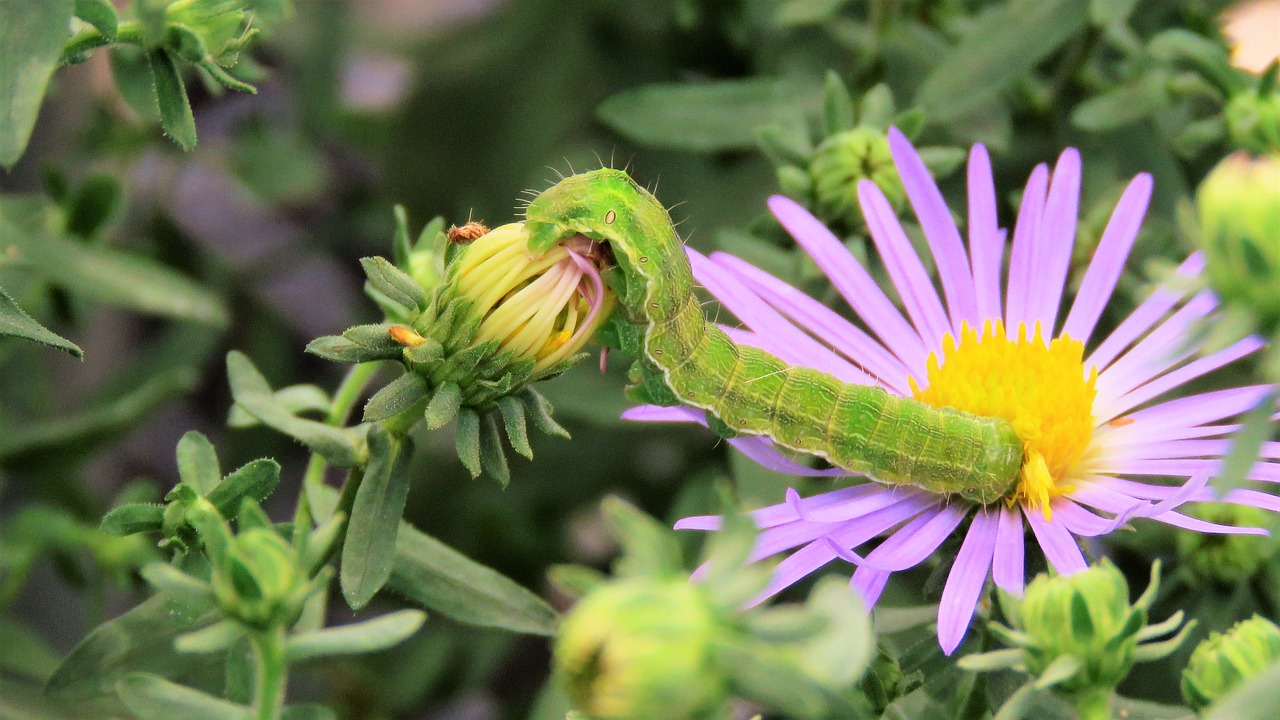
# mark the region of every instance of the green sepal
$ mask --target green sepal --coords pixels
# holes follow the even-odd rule
[[[480,441],[480,453],[483,468],[505,488],[510,482],[510,473],[497,420],[492,413],[481,416]]]
[[[323,336],[313,340],[306,346],[305,351],[331,361],[353,364],[398,358],[403,351],[402,347],[375,348],[358,344],[340,336]]]
[[[353,326],[343,332],[341,336],[360,346],[372,349],[401,351],[405,348],[395,341],[391,334],[391,328],[395,325],[387,323],[378,323]]]
[[[364,258],[360,261],[371,287],[392,301],[411,311],[419,311],[427,307],[429,299],[426,293],[415,281],[385,258],[374,256]]]
[[[422,344],[417,346],[404,349],[403,354],[406,361],[413,364],[424,365],[438,361],[443,358],[443,347],[439,341],[427,337]]]
[[[241,502],[237,518],[237,530],[241,534],[250,529],[259,529],[276,531],[276,527],[258,503],[250,498],[246,498]]]
[[[426,425],[429,430],[438,429],[453,419],[459,412],[463,397],[461,387],[455,383],[445,383],[437,388],[426,408],[424,414]]]
[[[474,478],[480,477],[482,469],[481,458],[480,419],[477,413],[469,409],[462,409],[457,415],[457,424],[455,436],[456,451],[460,460]]]
[[[430,389],[427,381],[415,373],[407,372],[385,386],[372,396],[365,406],[363,416],[363,422],[374,422],[388,419],[409,409],[427,399]]]
[[[553,419],[552,414],[553,409],[549,401],[534,388],[528,388],[521,394],[520,399],[524,404],[527,416],[532,419],[534,426],[547,435],[557,436],[567,439],[571,439],[569,432]]]
[[[528,439],[527,425],[524,405],[516,398],[508,395],[498,399],[497,404],[503,420],[507,436],[512,447],[516,452],[527,459],[533,460],[533,452]]]
[[[131,503],[114,508],[103,517],[100,528],[106,533],[118,536],[123,536],[137,533],[159,531],[161,527],[165,510],[164,506],[157,504]]]
[[[207,57],[209,53],[203,41],[198,34],[183,25],[171,23],[166,26],[166,33],[165,46],[179,59],[190,64],[199,63]]]
[[[823,116],[827,135],[832,135],[854,127],[854,104],[846,85],[834,71],[828,71],[825,79],[823,99]]]
[[[265,458],[252,461],[239,468],[228,475],[205,497],[224,518],[235,519],[242,508],[242,501],[247,498],[260,502],[266,499],[280,482],[280,466],[275,460]]]

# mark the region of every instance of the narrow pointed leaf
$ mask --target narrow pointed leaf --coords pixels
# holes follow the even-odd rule
[[[673,532],[650,516],[629,503],[614,495],[603,500],[602,510],[612,533],[622,546],[623,552],[615,567],[615,574],[631,576],[668,575],[682,570],[682,554]]]
[[[121,679],[119,686],[119,696],[126,706],[141,720],[172,720],[179,717],[185,720],[248,720],[249,709],[214,697],[201,691],[174,683],[156,675],[137,673]]]
[[[275,401],[289,412],[297,415],[308,413],[327,414],[332,401],[320,387],[308,384],[300,384],[279,389],[272,394]],[[258,424],[258,421],[238,406],[233,405],[228,415],[227,424],[232,427],[248,427]]]
[[[172,56],[165,50],[153,50],[147,55],[153,73],[162,126],[166,134],[184,150],[189,151],[196,145],[196,127],[189,100],[181,74]]]
[[[74,9],[76,16],[92,25],[109,40],[115,40],[118,26],[118,16],[115,8],[109,0],[75,0]]]
[[[1037,688],[1046,689],[1052,687],[1068,680],[1075,676],[1084,666],[1083,662],[1078,658],[1072,655],[1061,655],[1051,662],[1047,668],[1042,672],[1035,682]]]
[[[195,610],[203,610],[212,606],[214,599],[210,585],[190,576],[173,566],[163,563],[153,563],[141,569],[140,573],[145,581],[158,591],[165,594],[176,602],[181,603]]]
[[[369,434],[369,457],[362,481],[357,490],[343,547],[340,580],[344,596],[353,609],[361,609],[386,582],[391,574],[395,555],[398,524],[403,513],[411,481],[409,466],[412,456],[412,445],[409,439],[394,436],[375,425]]]
[[[179,475],[182,481],[188,484],[200,494],[207,494],[216,487],[223,477],[215,448],[205,435],[196,431],[189,431],[179,441],[176,452]]]
[[[49,330],[25,313],[8,294],[0,289],[0,335],[17,337],[33,341],[62,350],[78,358],[83,358],[83,351],[75,344]]]
[[[428,297],[425,291],[410,277],[386,259],[378,256],[361,258],[361,264],[372,287],[392,301],[411,311],[424,309],[428,303]]]
[[[415,633],[426,620],[426,613],[419,610],[404,610],[366,621],[338,627],[333,627],[292,636],[288,640],[286,654],[290,663],[319,657],[356,654],[379,651],[395,646]]]
[[[481,417],[480,447],[481,459],[484,469],[493,477],[498,480],[503,487],[507,486],[510,480],[510,473],[496,418],[491,413]]]
[[[323,336],[313,340],[306,346],[305,351],[331,361],[352,364],[397,358],[402,352],[403,348],[374,348],[359,344],[341,336]]]
[[[204,628],[178,636],[175,640],[175,647],[178,651],[186,653],[207,653],[220,652],[228,649],[238,641],[245,636],[245,630],[232,620],[223,620]]]
[[[525,405],[528,416],[539,430],[546,434],[561,437],[565,439],[571,439],[568,431],[556,422],[552,416],[553,409],[549,401],[536,390],[530,388],[520,396]]]
[[[240,511],[242,499],[249,498],[260,502],[266,499],[279,483],[280,477],[280,466],[276,461],[264,458],[252,461],[234,471],[224,479],[208,494],[207,498],[225,518],[234,519]]]
[[[406,372],[373,395],[364,407],[363,422],[374,422],[387,419],[399,414],[426,400],[429,393],[429,384],[423,377],[412,372]]]
[[[556,612],[544,601],[517,583],[494,570],[471,559],[406,523],[401,523],[396,548],[395,564],[389,585],[407,598],[423,607],[462,623],[538,635],[552,635],[556,624]]]
[[[136,533],[157,531],[161,528],[164,512],[164,506],[154,504],[132,503],[112,509],[104,516],[100,526],[103,531],[113,535],[122,536]]]
[[[427,428],[433,430],[441,427],[453,419],[458,413],[461,406],[462,396],[461,388],[455,383],[446,383],[437,388],[425,411],[425,416]]]

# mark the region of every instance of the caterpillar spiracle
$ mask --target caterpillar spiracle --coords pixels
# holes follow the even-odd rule
[[[567,177],[535,198],[525,210],[530,249],[537,253],[579,234],[607,245],[617,266],[615,279],[621,312],[611,321],[622,350],[637,357],[639,381],[651,401],[661,404],[682,404],[706,410],[713,429],[767,437],[780,446],[822,457],[831,464],[887,484],[910,484],[938,494],[958,495],[984,505],[1007,496],[1019,480],[1024,445],[1008,421],[933,406],[891,394],[878,387],[844,382],[812,368],[790,365],[761,349],[739,345],[703,315],[688,259],[664,205],[622,171],[608,168]]]

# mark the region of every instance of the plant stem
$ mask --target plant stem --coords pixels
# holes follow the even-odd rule
[[[287,674],[287,667],[285,657],[285,629],[281,627],[254,633],[251,637],[254,653],[256,677],[253,717],[257,720],[279,720],[283,711]]]
[[[115,44],[128,44],[143,45],[143,36],[141,24],[134,22],[126,22],[119,24],[115,39],[109,39],[96,29],[87,29],[77,34],[68,41],[64,47],[61,57],[61,62],[66,63],[75,58],[93,50]]]
[[[1111,710],[1114,693],[1111,689],[1091,689],[1070,696],[1069,700],[1076,710],[1081,720],[1112,720],[1112,714]]]

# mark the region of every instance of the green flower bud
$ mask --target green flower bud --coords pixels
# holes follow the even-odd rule
[[[265,528],[251,528],[238,534],[231,540],[221,561],[215,569],[212,584],[219,607],[226,616],[252,627],[260,629],[291,624],[301,610],[309,587],[307,576],[301,569],[295,549],[273,530]]]
[[[1178,558],[1182,566],[1188,568],[1198,579],[1219,584],[1230,585],[1251,579],[1276,553],[1276,541],[1272,536],[1211,534],[1177,530],[1176,537]],[[1268,527],[1271,523],[1270,513],[1254,507],[1221,503],[1194,506],[1188,513],[1205,521],[1241,527]]]
[[[1021,607],[1022,630],[1031,640],[1025,657],[1028,673],[1038,677],[1058,658],[1071,655],[1083,663],[1081,670],[1059,686],[1065,692],[1075,692],[1100,688],[1114,688],[1126,676],[1134,662],[1134,654],[1138,644],[1137,634],[1145,622],[1145,609],[1130,606],[1128,586],[1123,575],[1108,559],[1083,571],[1067,576],[1040,575],[1028,585]],[[1141,623],[1130,620],[1133,613],[1140,613]]]
[[[252,17],[247,8],[245,0],[172,0],[165,9],[164,16],[170,37],[169,41],[184,59],[197,63],[209,60],[226,67],[237,63],[239,51],[255,33],[250,27]]]
[[[859,127],[832,135],[819,144],[809,169],[813,182],[813,188],[820,210],[842,220],[855,221],[861,217],[857,191],[858,181],[865,179],[874,182],[882,190],[894,209],[900,209],[905,201],[905,191],[892,159],[887,136],[884,132],[867,127]]]
[[[714,613],[703,588],[683,580],[636,578],[607,584],[589,594],[564,619],[554,653],[556,675],[576,708],[595,720],[694,720],[712,716],[725,702],[728,692],[727,680],[713,662],[713,640],[717,627]]]
[[[1273,91],[1265,95],[1260,95],[1251,88],[1237,94],[1230,99],[1223,111],[1229,136],[1236,147],[1252,152],[1261,153],[1276,152],[1280,151],[1280,93]]]
[[[1280,327],[1280,154],[1253,159],[1243,153],[1236,153],[1223,160],[1203,182],[1197,192],[1197,206],[1200,222],[1200,243],[1206,257],[1206,276],[1213,289],[1225,303],[1251,311],[1265,332]]]
[[[1194,710],[1200,710],[1226,694],[1280,658],[1280,628],[1267,619],[1255,615],[1252,619],[1239,622],[1224,634],[1213,633],[1194,650],[1182,675],[1181,690],[1186,703]]]

